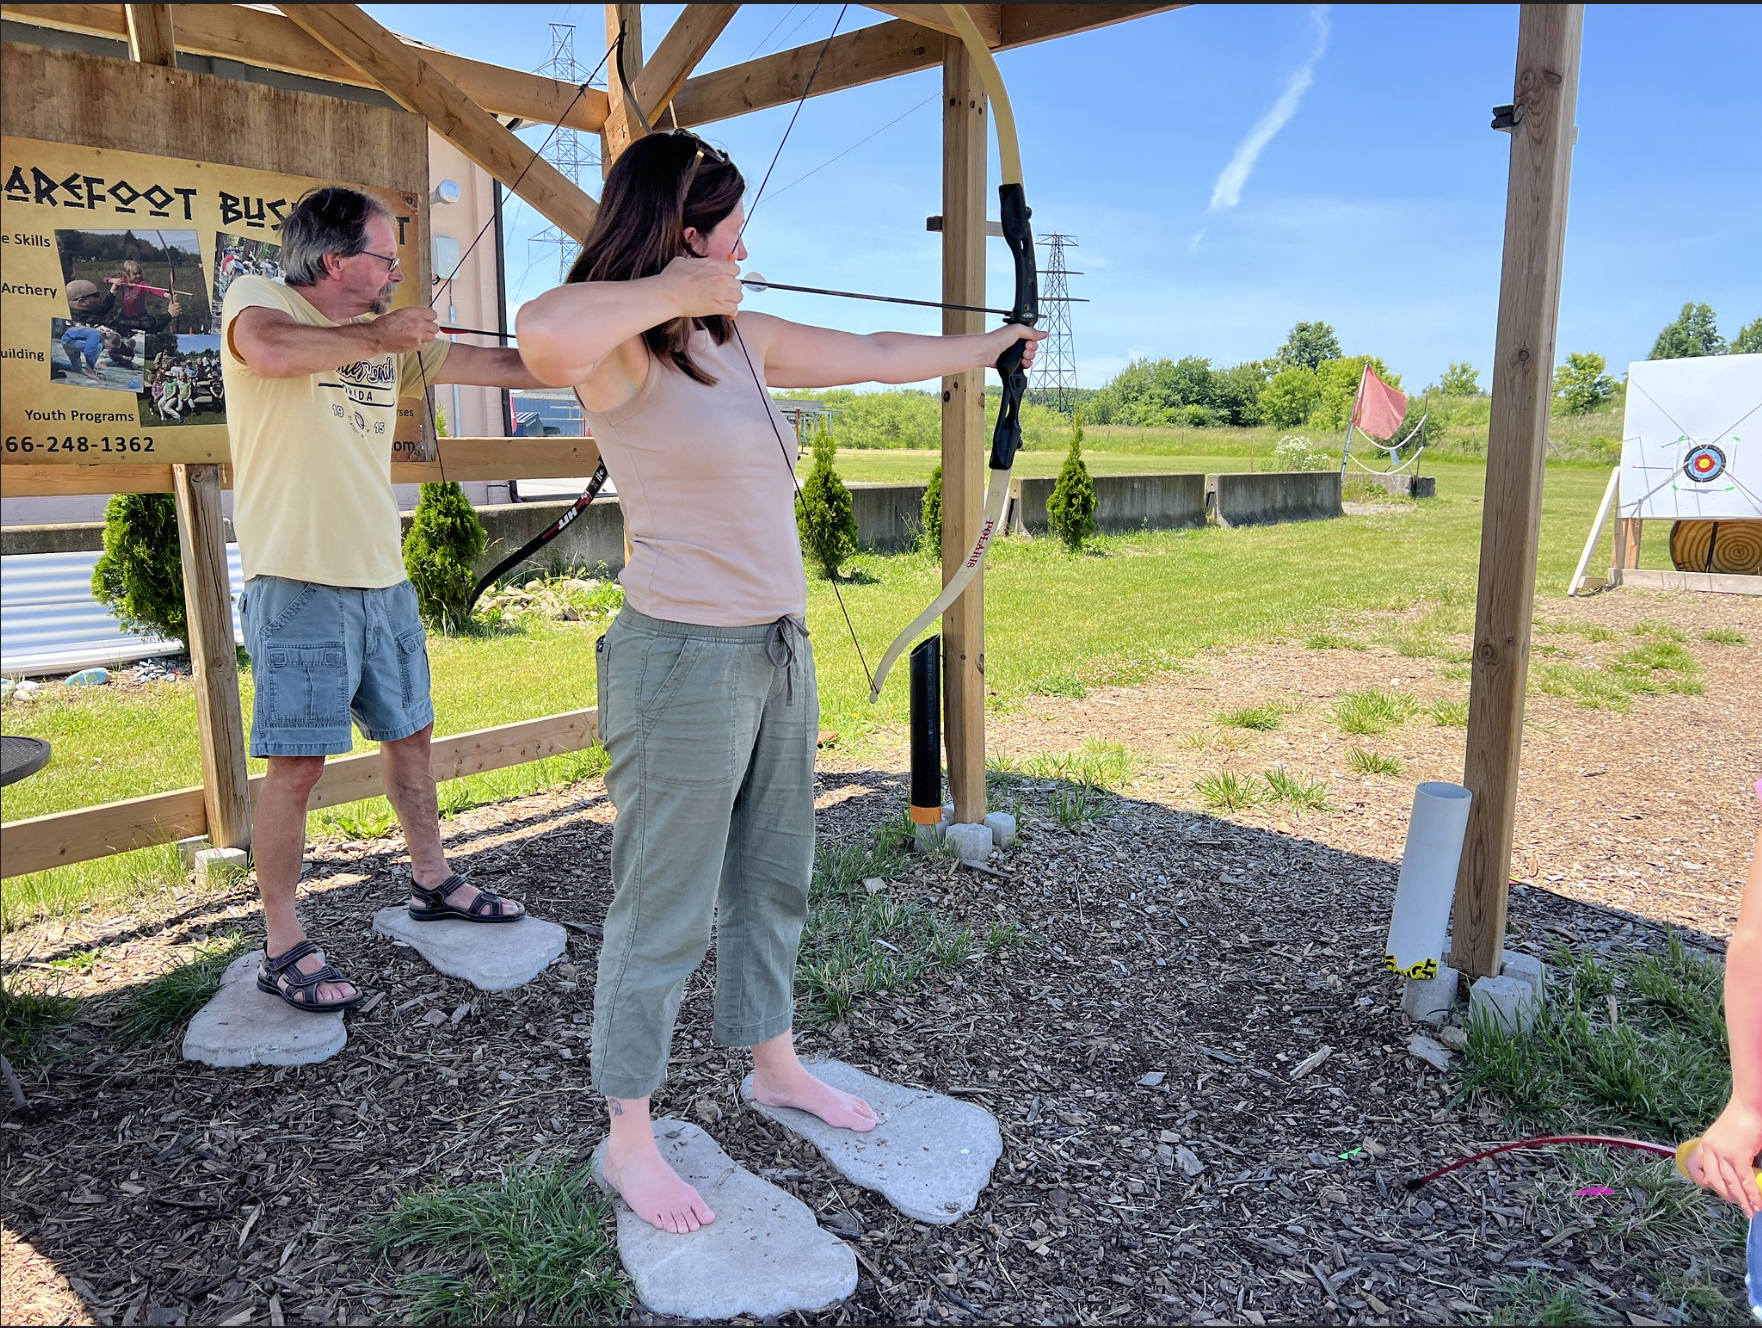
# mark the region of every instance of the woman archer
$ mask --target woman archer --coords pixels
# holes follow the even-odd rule
[[[793,1051],[793,978],[812,869],[818,696],[805,617],[806,583],[794,512],[794,456],[767,388],[915,382],[989,365],[1023,339],[1029,361],[1042,332],[1014,324],[977,336],[854,335],[740,310],[744,178],[728,157],[693,134],[678,131],[642,137],[623,153],[606,180],[598,217],[566,284],[525,305],[517,319],[521,355],[537,378],[575,389],[619,494],[633,553],[621,576],[627,603],[598,646],[599,728],[610,757],[606,786],[617,810],[612,849],[613,897],[604,929],[594,1001],[592,1081],[608,1101],[610,1132],[602,1175],[645,1221],[670,1232],[689,1232],[714,1219],[710,1205],[663,1161],[650,1129],[650,1097],[665,1081],[670,1042],[684,983],[717,935],[714,1036],[719,1045],[751,1047],[757,1100],[808,1111],[835,1126],[866,1132],[878,1122],[869,1104],[813,1078]]]

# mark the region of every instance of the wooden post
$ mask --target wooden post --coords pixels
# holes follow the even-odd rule
[[[251,838],[251,810],[220,493],[219,467],[210,465],[173,466],[192,665],[196,690],[202,776],[210,844],[220,848],[248,848]]]
[[[985,304],[985,193],[989,141],[988,110],[982,81],[968,51],[957,37],[945,37],[943,59],[943,299],[956,304]],[[980,823],[986,814],[983,649],[983,570],[943,615],[945,722],[949,781],[956,823]],[[943,378],[942,435],[943,487],[941,549],[944,585],[953,577],[977,538],[983,510],[986,453],[982,443],[984,370],[976,369]],[[983,315],[948,308],[942,315],[945,335],[983,332]]]
[[[1619,574],[1621,570],[1638,568],[1640,555],[1643,520],[1637,517],[1618,517],[1615,523],[1611,582],[1619,585]]]
[[[1513,131],[1497,328],[1464,785],[1474,794],[1455,898],[1452,964],[1471,977],[1497,974],[1501,967],[1521,744],[1543,484],[1584,6],[1525,3],[1520,12],[1514,103],[1522,114]]]
[[[622,74],[615,54],[606,63],[608,108],[606,121],[601,133],[601,162],[603,175],[609,173],[618,156],[641,131],[641,126],[631,114],[623,83],[625,75],[635,84],[643,67],[642,17],[640,4],[606,3],[605,9],[607,47],[616,43],[622,29],[625,39]]]
[[[130,58],[136,62],[176,68],[173,22],[170,4],[125,4],[124,8]]]

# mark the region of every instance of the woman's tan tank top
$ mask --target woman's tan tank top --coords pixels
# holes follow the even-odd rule
[[[737,337],[718,347],[701,328],[691,338],[692,358],[717,382],[701,385],[665,361],[652,361],[644,386],[633,400],[607,413],[585,411],[619,497],[633,554],[620,576],[630,606],[653,618],[709,626],[749,626],[805,614],[806,581],[794,509],[794,431],[754,380]]]

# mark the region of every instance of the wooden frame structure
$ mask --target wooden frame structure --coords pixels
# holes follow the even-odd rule
[[[1538,540],[1541,486],[1576,97],[1582,5],[1523,4],[1518,38],[1512,139],[1465,782],[1476,795],[1458,888],[1454,964],[1473,976],[1498,971],[1502,947]],[[124,39],[144,75],[174,80],[177,50],[214,56],[387,93],[565,231],[581,238],[594,215],[594,201],[520,145],[497,116],[601,132],[608,164],[636,133],[615,69],[608,94],[445,52],[387,31],[354,5],[234,5],[2,4],[0,14],[22,23]],[[625,30],[625,67],[642,114],[692,127],[800,99],[814,69],[813,96],[938,66],[944,71],[943,299],[983,304],[987,135],[985,98],[970,57],[938,5],[869,5],[889,21],[705,73],[694,70],[738,6],[691,4],[644,62],[640,5],[606,5],[608,39]],[[25,465],[0,455],[0,494],[169,491],[178,493],[202,710],[204,787],[8,824],[5,875],[205,833],[218,844],[245,843],[252,784],[245,776],[218,516],[225,457],[167,458],[177,465]],[[959,821],[984,815],[983,584],[978,578],[944,617],[950,781]],[[944,572],[971,546],[981,513],[983,375],[976,371],[943,380]],[[436,741],[436,776],[447,778],[587,746],[595,736],[590,710]],[[988,46],[1003,51],[1180,6],[1165,4],[967,4]],[[448,479],[583,475],[595,459],[590,440],[521,440],[515,463],[505,439],[447,439],[442,445]],[[377,761],[366,755],[330,762],[317,794],[323,806],[378,792]],[[25,69],[0,81],[9,133],[42,75]],[[281,129],[217,105],[222,124],[273,140]],[[395,482],[439,478],[439,464],[396,463]],[[948,310],[945,331],[972,331],[976,316]],[[272,91],[234,83],[240,108]],[[339,118],[391,114],[338,101]]]

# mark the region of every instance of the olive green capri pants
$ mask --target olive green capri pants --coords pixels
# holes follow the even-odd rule
[[[754,627],[716,628],[656,620],[626,606],[598,644],[599,732],[611,759],[605,783],[617,811],[612,846],[613,897],[605,924],[595,992],[591,1070],[595,1087],[608,1097],[644,1098],[664,1084],[673,1029],[686,980],[703,959],[714,927],[717,945],[713,1038],[722,1046],[751,1046],[782,1034],[792,1027],[794,973],[813,865],[815,756],[820,706],[806,627],[794,617]]]

